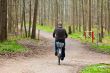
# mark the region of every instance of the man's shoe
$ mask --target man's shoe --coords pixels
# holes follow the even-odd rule
[[[57,56],[57,52],[55,52],[55,56]]]
[[[61,57],[62,62],[64,59],[64,57]]]

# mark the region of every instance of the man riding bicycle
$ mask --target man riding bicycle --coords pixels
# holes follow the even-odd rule
[[[54,30],[53,35],[53,36],[55,39],[55,56],[57,56],[57,48],[58,50],[56,43],[57,42],[59,42],[64,43],[64,45],[62,49],[62,53],[61,60],[64,60],[65,54],[65,39],[69,36],[68,35],[66,31],[62,26],[62,24],[58,24],[58,27]]]

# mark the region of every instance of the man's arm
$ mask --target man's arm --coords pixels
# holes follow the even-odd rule
[[[67,39],[68,37],[68,35],[65,29],[65,34]]]
[[[53,33],[53,37],[55,38],[55,36],[56,28]]]

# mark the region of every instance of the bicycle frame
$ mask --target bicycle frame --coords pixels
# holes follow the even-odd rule
[[[62,52],[62,48],[58,48],[57,53],[58,53],[58,57],[61,57]]]
[[[58,42],[56,42],[57,47],[58,47],[57,51],[58,55],[58,65],[60,65],[60,60],[62,53],[62,49],[64,45],[64,43]]]

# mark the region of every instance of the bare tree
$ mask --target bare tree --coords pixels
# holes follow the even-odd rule
[[[55,26],[57,26],[58,22],[58,18],[59,20],[58,15],[58,0],[55,0],[55,17],[56,15],[55,20]]]
[[[30,37],[31,33],[31,25],[32,21],[31,23],[32,16],[31,18],[32,13],[31,10],[32,10],[31,6],[32,8],[31,1],[31,0],[30,1],[30,3],[29,8],[30,6],[29,13],[29,28],[28,37]]]
[[[27,32],[26,23],[25,12],[26,8],[25,4],[25,0],[23,0],[23,21],[25,33],[26,38],[27,36]]]
[[[38,4],[38,0],[35,0],[35,1],[34,14],[33,20],[32,33],[31,38],[34,39],[36,38],[36,28],[37,16]]]
[[[109,20],[108,27],[108,32],[110,35],[110,0],[108,0],[108,22]]]
[[[0,13],[0,41],[4,41],[7,40],[7,0],[0,0],[0,10],[1,8]]]
[[[101,0],[101,35],[102,39],[104,36],[103,25],[103,0]]]
[[[85,19],[85,10],[84,1],[86,0],[82,0],[82,7],[83,19],[83,32],[86,31]]]
[[[91,31],[92,24],[91,23],[91,0],[89,0],[89,31]],[[88,34],[91,35],[91,34],[92,33]]]

